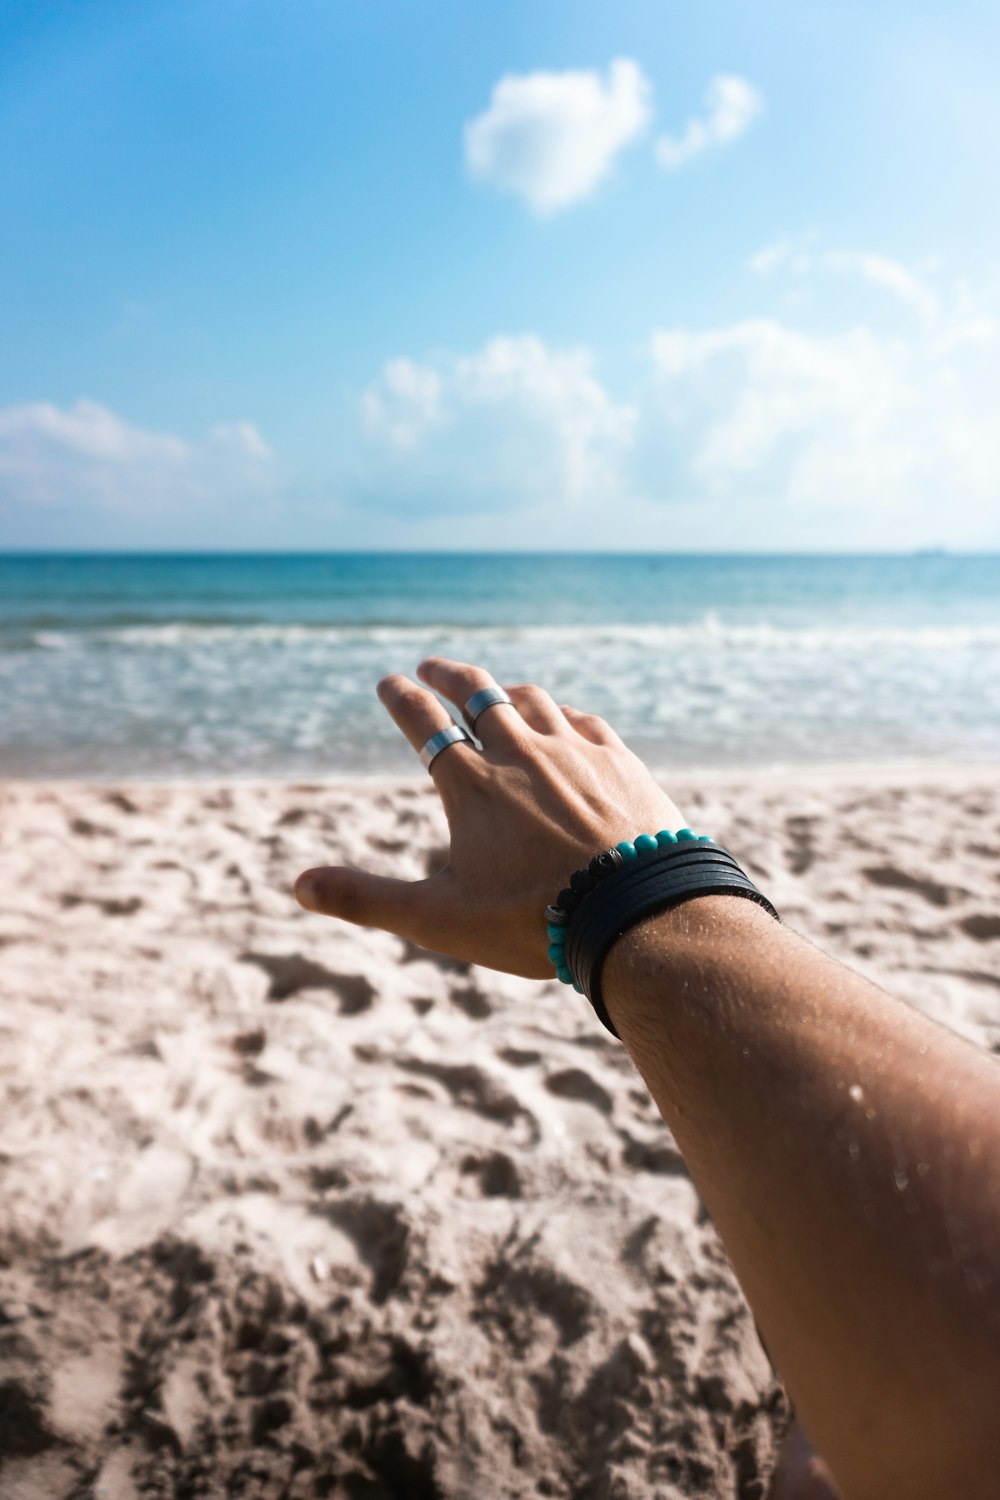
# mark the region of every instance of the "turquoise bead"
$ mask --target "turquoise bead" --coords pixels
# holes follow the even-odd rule
[[[619,843],[616,846],[626,864],[634,861],[637,857],[637,852],[635,846],[632,842],[626,840]]]
[[[572,983],[574,990],[578,993],[583,994],[583,988],[581,984],[574,979]]]
[[[556,973],[559,980],[563,983],[569,985],[573,985],[573,975],[567,966],[563,965],[556,969]]]
[[[551,943],[547,949],[549,961],[557,968],[564,964],[565,960],[565,946],[561,943]]]
[[[714,843],[714,840],[711,836],[705,835],[700,836],[698,841],[703,842],[710,843]]]
[[[677,841],[697,841],[698,837],[690,828],[685,828],[677,831]]]
[[[549,941],[555,943],[564,943],[566,930],[565,926],[553,924],[546,924],[546,930]]]
[[[656,842],[659,847],[663,847],[676,844],[677,838],[675,834],[669,830],[662,830],[656,834]]]
[[[653,851],[658,847],[656,837],[648,834],[642,834],[637,836],[634,842],[635,848],[638,853],[645,853]]]

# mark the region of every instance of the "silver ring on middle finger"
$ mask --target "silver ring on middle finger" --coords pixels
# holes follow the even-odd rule
[[[509,694],[502,688],[494,686],[481,689],[473,694],[465,703],[463,714],[469,729],[475,733],[477,721],[486,710],[496,705],[508,705],[515,707]]]

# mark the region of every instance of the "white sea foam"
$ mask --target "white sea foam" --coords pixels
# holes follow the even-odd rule
[[[69,631],[34,631],[30,641],[39,648],[85,650],[94,646],[166,649],[189,649],[230,645],[275,647],[346,646],[401,647],[419,652],[424,642],[443,639],[469,641],[469,648],[484,652],[494,645],[529,645],[568,648],[581,653],[603,646],[630,647],[643,651],[675,651],[692,647],[744,651],[858,652],[876,649],[931,651],[1000,650],[1000,625],[859,625],[787,626],[768,622],[728,623],[711,611],[696,621],[665,624],[500,625],[447,622],[360,625],[284,623],[214,624],[178,622]]]

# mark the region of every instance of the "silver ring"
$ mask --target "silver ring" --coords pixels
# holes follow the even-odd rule
[[[419,752],[419,757],[425,768],[429,770],[432,763],[438,754],[452,744],[464,741],[472,744],[471,736],[465,729],[456,724],[451,724],[429,738]]]
[[[487,687],[476,692],[468,699],[463,710],[465,719],[471,730],[475,730],[476,722],[485,710],[495,705],[502,704],[509,704],[513,706],[513,701],[507,693],[500,687]]]

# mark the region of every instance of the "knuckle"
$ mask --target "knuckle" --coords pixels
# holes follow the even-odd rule
[[[470,751],[462,756],[469,781],[480,788],[486,787],[491,779],[490,766],[484,754],[478,751]]]

